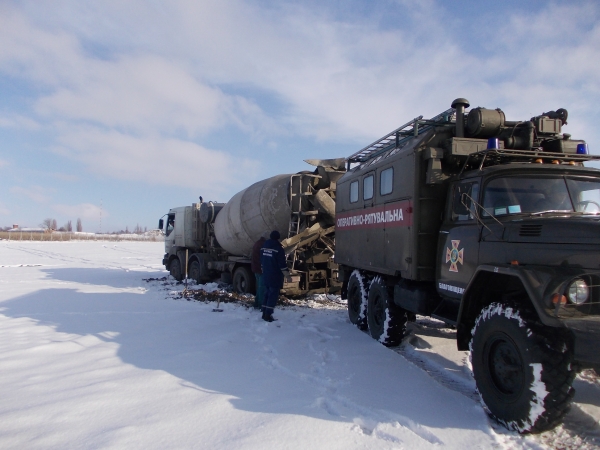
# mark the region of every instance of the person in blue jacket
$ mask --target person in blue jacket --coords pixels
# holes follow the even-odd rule
[[[263,245],[261,249],[261,256],[262,276],[265,289],[265,293],[262,319],[268,322],[275,320],[272,315],[279,296],[279,292],[283,286],[284,277],[289,278],[290,276],[287,266],[284,250],[280,242],[280,233],[275,230],[270,233],[270,238]]]

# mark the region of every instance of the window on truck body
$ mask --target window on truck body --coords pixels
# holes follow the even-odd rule
[[[374,192],[374,175],[370,174],[363,179],[363,200],[368,200],[373,198]]]
[[[393,189],[393,167],[383,170],[380,174],[380,195],[386,195],[391,193]]]
[[[357,180],[350,183],[350,203],[354,203],[358,201],[359,188],[358,184],[358,180]]]

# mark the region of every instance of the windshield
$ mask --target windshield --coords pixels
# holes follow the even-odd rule
[[[533,214],[551,211],[572,212],[587,214],[600,214],[600,181],[592,179],[570,178],[514,177],[492,179],[485,188],[483,196],[483,216],[498,216],[514,214]]]

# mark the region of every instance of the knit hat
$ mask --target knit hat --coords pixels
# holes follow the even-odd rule
[[[273,230],[270,234],[270,238],[275,240],[279,240],[280,238],[280,234],[277,230]]]

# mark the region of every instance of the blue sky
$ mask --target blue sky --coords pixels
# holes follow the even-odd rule
[[[509,120],[521,120],[561,107],[569,110],[569,123],[563,130],[587,141],[593,153],[600,153],[600,3],[593,1],[552,2],[536,1],[331,1],[219,0],[187,1],[109,0],[101,2],[3,0],[0,7],[0,226],[36,226],[49,216],[61,224],[81,218],[85,231],[112,231],[137,226],[152,228],[169,208],[193,203],[201,194],[205,200],[225,201],[251,183],[278,174],[310,169],[303,159],[345,157],[417,115],[432,116],[448,108],[453,99],[466,96],[474,107],[502,108]]]

